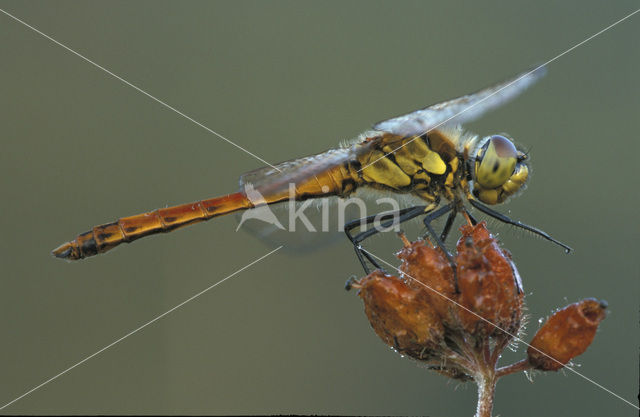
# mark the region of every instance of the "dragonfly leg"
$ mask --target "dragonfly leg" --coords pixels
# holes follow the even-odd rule
[[[354,229],[363,225],[367,225],[374,221],[375,215],[373,216],[369,216],[363,219],[354,220],[349,222],[345,224],[344,229],[346,235],[353,245],[358,259],[367,275],[371,272],[364,258],[365,255],[370,263],[377,269],[382,269],[379,264],[366,253],[363,254],[359,244],[361,240],[359,242],[356,238],[360,235],[353,236],[351,232]],[[348,291],[351,288],[350,281],[347,281],[345,287]]]
[[[443,243],[447,241],[446,240],[453,224],[457,215],[459,211],[457,210],[452,210],[447,219],[445,225],[441,234],[440,238]],[[459,207],[464,212],[471,224],[475,226],[478,222],[464,206]]]
[[[435,241],[437,245],[444,253],[448,260],[453,272],[455,289],[456,293],[459,293],[457,278],[457,270],[455,262],[452,255],[445,246],[442,239],[435,231],[431,225],[432,221],[442,216],[451,210],[452,212],[447,220],[448,224],[450,219],[453,223],[452,216],[454,219],[457,212],[454,208],[454,203],[451,203],[443,207],[426,215],[422,221],[427,229],[428,233]],[[445,229],[447,229],[447,225],[445,225]]]
[[[442,232],[440,236],[441,242],[445,242],[457,215],[457,213],[455,210],[450,213],[449,214]]]
[[[376,269],[383,269],[376,260],[361,248],[361,242],[368,238],[393,225],[397,222],[398,224],[416,217],[424,213],[426,206],[415,206],[394,211],[384,214],[377,214],[361,219],[355,220],[345,224],[344,229],[347,236],[353,245],[357,256],[366,274],[371,272],[364,258]],[[359,227],[373,223],[380,220],[380,227],[374,227],[368,230],[359,233],[354,236],[351,231]]]
[[[475,200],[469,199],[470,204],[479,210],[484,213],[500,221],[520,228],[529,231],[542,237],[564,248],[566,253],[570,253],[573,249],[571,247],[558,241],[545,232],[532,226],[528,225],[512,219],[487,207]]]

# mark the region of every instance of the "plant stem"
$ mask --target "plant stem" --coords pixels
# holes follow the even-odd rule
[[[520,361],[510,365],[499,368],[496,372],[497,377],[501,377],[507,375],[517,372],[526,371],[532,367],[527,358]]]
[[[476,377],[476,382],[478,386],[478,400],[476,416],[474,417],[491,417],[493,405],[493,401],[497,379],[493,370],[486,370],[488,371]]]

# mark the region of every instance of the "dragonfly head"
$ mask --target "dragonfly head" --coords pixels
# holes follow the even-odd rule
[[[526,182],[529,175],[529,168],[526,161],[528,157],[522,151],[518,150],[510,139],[501,135],[493,135],[485,138],[478,145],[475,157],[473,195],[481,201],[487,204],[492,205],[504,202],[510,196],[522,189]]]

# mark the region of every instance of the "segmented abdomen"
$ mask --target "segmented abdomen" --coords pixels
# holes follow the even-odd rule
[[[130,242],[149,235],[171,231],[195,223],[207,220],[211,218],[252,207],[251,203],[243,193],[238,192],[226,196],[205,200],[198,202],[160,209],[154,211],[120,219],[114,222],[96,226],[91,230],[81,234],[73,240],[58,247],[51,253],[56,257],[73,260],[79,259],[105,252],[124,242]]]

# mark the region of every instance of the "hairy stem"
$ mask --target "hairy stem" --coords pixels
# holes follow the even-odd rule
[[[492,413],[495,389],[497,378],[493,371],[486,369],[488,371],[476,377],[476,382],[478,386],[478,400],[476,416],[474,417],[491,417]]]
[[[502,367],[496,370],[496,377],[500,377],[514,373],[518,372],[525,371],[532,368],[531,364],[529,363],[528,359],[523,359],[523,360],[507,366]]]

